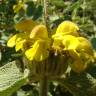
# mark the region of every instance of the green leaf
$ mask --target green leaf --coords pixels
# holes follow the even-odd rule
[[[11,94],[18,90],[21,86],[25,84],[27,79],[28,74],[28,70],[25,70],[26,73],[24,73],[20,72],[19,68],[17,67],[17,63],[20,64],[18,62],[14,61],[12,62],[11,62],[7,64],[0,68],[0,96],[11,96]]]
[[[42,17],[43,12],[43,8],[40,4],[36,9],[34,13],[33,19],[35,20],[39,18],[41,15]]]
[[[50,2],[54,5],[58,7],[64,7],[64,5],[65,5],[63,0],[59,0],[59,3],[58,0],[50,0]]]
[[[73,94],[73,96],[96,96],[96,80],[95,76],[96,78],[95,74],[96,75],[96,71],[95,71],[94,71],[94,76],[92,72],[86,72],[79,74],[77,74],[72,72],[71,71],[70,76],[68,76],[65,80],[61,80],[61,82],[59,81],[61,84],[62,86],[63,84],[63,87],[67,88],[69,92]],[[95,65],[94,69],[96,70],[96,67]],[[93,70],[92,68],[91,71]]]
[[[27,6],[27,11],[26,12],[27,16],[32,16],[34,13],[36,9],[35,4],[34,6],[34,2],[30,1],[31,2],[27,2],[28,8]]]
[[[96,49],[96,37],[95,37],[91,39],[91,43],[92,43],[94,49]]]

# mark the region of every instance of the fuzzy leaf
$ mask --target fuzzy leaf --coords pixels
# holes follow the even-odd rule
[[[0,96],[11,96],[12,94],[13,93],[18,90],[21,86],[25,84],[27,79],[28,73],[27,75],[28,71],[26,70],[27,71],[26,74],[24,74],[21,72],[20,71],[16,64],[18,63],[14,61],[12,62],[11,62],[7,64],[0,68]]]

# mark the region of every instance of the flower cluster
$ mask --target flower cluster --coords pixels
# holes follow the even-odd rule
[[[10,38],[8,41],[7,46],[12,47],[16,46],[15,47],[16,51],[22,50],[22,51],[26,56],[29,60],[41,61],[47,58],[49,54],[48,50],[50,46],[50,39],[48,38],[48,34],[46,26],[39,24],[31,20],[25,20],[23,21],[22,21],[15,26],[17,30],[21,31],[22,32],[18,33]]]
[[[55,34],[51,37],[54,39],[53,46],[53,48],[57,51],[55,52],[61,51],[59,52],[66,51],[68,52],[70,56],[73,60],[72,64],[70,64],[73,71],[78,72],[80,72],[86,69],[88,61],[87,63],[87,61],[93,56],[93,52],[91,44],[86,38],[82,37],[80,37],[78,33],[79,29],[79,27],[75,24],[69,21],[65,21],[59,25],[57,29],[56,34]]]
[[[16,29],[20,31],[20,33],[18,33],[10,38],[7,44],[9,47],[13,47],[15,46],[16,51],[22,50],[22,51],[28,59],[32,61],[33,60],[38,61],[38,62],[42,61],[46,59],[50,56],[50,49],[51,49],[55,52],[53,53],[58,55],[58,53],[68,52],[68,53],[70,57],[73,61],[74,62],[70,62],[70,65],[73,71],[78,72],[78,73],[81,72],[86,69],[87,65],[88,62],[85,61],[88,61],[93,55],[93,51],[92,47],[90,43],[86,38],[82,37],[80,37],[78,33],[79,29],[79,27],[77,25],[70,21],[65,21],[60,24],[57,29],[55,34],[52,35],[52,38],[50,38],[48,37],[48,33],[47,29],[45,25],[39,24],[38,23],[31,20],[25,20],[15,25]]]

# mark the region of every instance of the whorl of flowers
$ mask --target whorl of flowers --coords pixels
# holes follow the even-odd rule
[[[58,55],[60,53],[68,52],[69,57],[72,59],[72,62],[70,62],[70,67],[71,65],[72,70],[78,73],[81,72],[86,69],[87,65],[87,61],[91,58],[92,58],[93,54],[93,50],[91,44],[86,38],[82,37],[80,37],[78,33],[79,29],[79,27],[74,23],[70,21],[65,21],[60,24],[57,28],[56,33],[51,36],[51,38],[49,38],[47,29],[45,25],[39,24],[38,23],[31,20],[25,20],[15,25],[15,28],[21,32],[12,36],[8,41],[7,46],[9,47],[13,47],[15,46],[16,51],[22,50],[22,51],[25,55],[30,61],[34,61],[34,60],[38,62],[45,60],[49,57],[50,57],[50,50],[55,52],[53,53]]]

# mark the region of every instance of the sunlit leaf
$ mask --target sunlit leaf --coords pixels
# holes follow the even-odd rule
[[[24,3],[25,2],[19,2],[18,4],[13,6],[14,13],[18,13],[21,9],[25,9],[23,10],[27,9],[24,7],[26,7]]]

